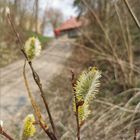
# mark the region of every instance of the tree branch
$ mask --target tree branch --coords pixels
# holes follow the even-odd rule
[[[28,95],[29,97],[33,108],[36,116],[38,120],[39,124],[41,127],[51,140],[57,140],[57,139],[54,134],[50,131],[48,127],[45,127],[48,125],[43,126],[45,125],[41,122],[43,121],[44,123],[44,121],[41,114],[39,106],[37,105],[31,93],[31,91],[29,87],[28,80],[27,80],[25,68],[26,68],[26,59],[24,64],[23,71],[23,75],[26,88],[28,92]]]
[[[73,71],[71,71],[72,75],[72,77],[71,81],[73,89],[75,102],[76,106],[76,114],[74,115],[76,115],[77,129],[77,140],[80,140],[80,129],[79,118],[79,114],[78,110],[79,106],[78,102],[75,91],[74,87],[75,85],[75,73],[74,75]]]
[[[14,140],[10,135],[5,132],[1,126],[0,127],[0,134],[2,135],[9,140]]]
[[[55,126],[53,121],[52,116],[49,109],[48,104],[46,100],[44,92],[42,88],[42,84],[41,84],[39,76],[35,70],[33,68],[31,60],[30,62],[24,50],[23,45],[23,41],[22,41],[20,36],[18,32],[16,30],[13,22],[12,21],[10,14],[7,14],[7,18],[10,25],[17,38],[19,42],[19,46],[21,51],[26,59],[29,65],[32,72],[32,73],[34,80],[36,83],[40,91],[41,95],[41,97],[45,105],[49,118],[52,128],[54,134],[54,136],[56,131],[55,130]]]
[[[124,2],[127,8],[133,19],[139,29],[140,29],[140,23],[137,18],[132,9],[128,1],[126,0],[124,0]]]

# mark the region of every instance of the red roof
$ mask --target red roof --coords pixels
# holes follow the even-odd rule
[[[60,31],[72,29],[81,27],[82,26],[82,22],[77,20],[76,18],[72,17],[70,19],[66,21],[59,27],[54,30],[56,31]]]

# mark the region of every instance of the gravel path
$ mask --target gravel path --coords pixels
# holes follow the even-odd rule
[[[12,121],[15,122],[17,118],[18,121],[18,114],[22,112],[24,113],[23,111],[26,106],[30,105],[30,103],[28,99],[27,92],[24,83],[23,79],[22,72],[24,61],[25,60],[20,60],[16,62],[5,67],[0,69],[0,101],[1,99],[0,106],[0,111],[1,109],[0,116],[0,120],[2,120],[6,123],[7,127]],[[43,87],[45,87],[55,76],[59,75],[64,67],[64,65],[68,58],[71,56],[73,49],[70,44],[66,44],[58,43],[61,41],[55,40],[50,46],[50,47],[43,51],[41,56],[40,57],[33,61],[33,66],[40,76]],[[29,67],[27,67],[27,74],[29,77],[29,82],[33,93],[38,91],[38,89],[32,78],[31,73]]]

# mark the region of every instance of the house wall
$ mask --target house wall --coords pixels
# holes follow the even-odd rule
[[[80,34],[79,29],[75,28],[77,29],[71,29],[63,31],[61,31],[61,36],[66,35],[67,35],[68,38],[74,38],[79,36]]]

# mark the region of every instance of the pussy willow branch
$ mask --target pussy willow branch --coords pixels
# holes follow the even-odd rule
[[[137,18],[132,9],[128,1],[129,0],[123,0],[127,8],[133,19],[139,29],[140,29],[140,23]]]
[[[134,131],[134,140],[137,140],[137,135],[139,131],[140,130],[136,129]]]
[[[76,106],[76,114],[74,115],[76,115],[77,129],[77,140],[80,140],[80,130],[79,117],[78,107],[79,108],[78,102],[75,91],[74,87],[75,85],[75,73],[74,75],[73,71],[71,71],[72,75],[72,77],[71,81],[73,89],[75,102]]]
[[[50,112],[47,101],[46,100],[44,92],[42,88],[42,84],[41,84],[39,76],[34,69],[32,65],[31,61],[28,62],[32,71],[33,77],[35,81],[38,86],[39,89],[41,93],[41,96],[45,105],[47,112],[50,120],[50,124],[51,123],[54,134],[55,136],[55,126]]]
[[[134,140],[137,140],[137,129],[135,129],[134,132]]]
[[[41,84],[39,76],[35,70],[33,69],[32,62],[28,60],[28,58],[23,48],[23,44],[19,34],[16,30],[13,22],[12,21],[10,14],[8,14],[7,17],[9,23],[17,38],[19,42],[19,45],[20,49],[28,63],[31,69],[34,80],[36,83],[40,91],[42,99],[45,105],[49,118],[53,131],[53,132],[55,136],[55,126],[53,121],[52,116],[49,109],[48,104],[46,100],[44,92],[42,88],[42,84]]]
[[[1,126],[0,127],[0,135],[2,135],[9,140],[14,140],[10,135],[5,132]]]
[[[78,101],[76,95],[74,95],[76,106],[76,114],[77,128],[77,139],[80,140],[80,131],[79,118],[79,114],[78,110],[79,106],[78,105]]]
[[[40,112],[39,111],[41,110],[39,110],[37,105],[36,105],[31,93],[31,90],[30,90],[27,78],[25,68],[26,70],[26,59],[23,67],[23,75],[26,88],[28,92],[29,97],[31,101],[31,103],[37,118],[38,118],[39,124],[41,127],[45,132],[51,140],[57,140],[57,139],[54,134],[50,131],[48,127],[44,126],[44,123],[43,125],[41,121],[42,117],[42,116]]]

